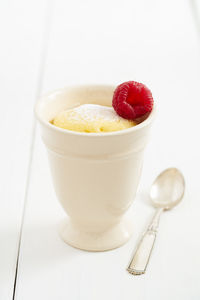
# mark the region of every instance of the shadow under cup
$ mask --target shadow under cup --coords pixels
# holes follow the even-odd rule
[[[69,217],[69,221],[61,228],[61,235],[64,241],[73,246],[81,249],[93,251],[102,251],[112,249],[118,247],[126,242],[132,234],[132,227],[128,220],[126,220],[125,214],[132,202],[136,193],[141,174],[143,159],[143,152],[148,140],[149,131],[154,115],[154,109],[146,120],[134,127],[120,131],[104,133],[89,133],[75,132],[59,128],[49,123],[60,111],[68,109],[84,103],[91,103],[111,106],[113,93],[115,87],[111,86],[79,86],[60,89],[42,97],[36,105],[36,116],[40,122],[43,141],[47,148],[53,181],[56,194],[62,206]]]

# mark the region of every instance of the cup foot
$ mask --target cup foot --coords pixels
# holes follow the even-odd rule
[[[63,240],[69,245],[82,250],[93,251],[104,251],[114,249],[119,247],[126,243],[132,235],[132,231],[133,227],[131,221],[124,219],[119,223],[108,230],[103,232],[85,232],[79,229],[73,225],[70,221],[66,222],[61,226],[60,231],[60,235]]]

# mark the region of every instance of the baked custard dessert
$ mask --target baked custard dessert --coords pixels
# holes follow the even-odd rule
[[[60,112],[54,119],[52,122],[55,126],[65,129],[81,132],[93,133],[108,132],[117,131],[129,128],[136,125],[136,122],[127,120],[119,116],[112,107],[94,104],[84,104],[74,108]]]
[[[54,125],[60,128],[78,132],[95,133],[119,131],[135,126],[146,118],[153,108],[153,100],[151,92],[145,85],[134,81],[130,81],[121,84],[114,91],[112,102],[112,107],[95,104],[84,104],[77,107],[60,112],[51,122]]]

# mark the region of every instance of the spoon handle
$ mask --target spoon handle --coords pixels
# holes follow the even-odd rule
[[[155,214],[152,220],[143,236],[138,245],[135,252],[130,264],[127,270],[130,273],[134,275],[140,275],[145,273],[148,264],[152,251],[156,237],[157,232],[159,223],[160,216],[163,210],[163,208],[158,208],[160,209],[157,209]]]

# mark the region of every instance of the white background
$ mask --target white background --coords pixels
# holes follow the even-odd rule
[[[108,0],[68,0],[46,1],[5,0],[0,2],[0,72],[1,98],[0,136],[1,140],[0,159],[0,300],[103,300],[119,300],[124,299],[153,300],[200,300],[199,272],[200,268],[200,216],[199,169],[200,165],[199,122],[200,94],[199,89],[200,51],[200,5],[198,0]],[[90,253],[74,249],[62,242],[57,233],[57,227],[64,214],[55,196],[49,172],[46,154],[33,113],[34,103],[41,94],[64,85],[92,83],[110,83],[115,85],[128,80],[142,81],[151,89],[158,108],[157,118],[152,130],[151,140],[146,150],[143,173],[138,193],[130,212],[134,222],[134,235],[126,245],[113,251],[100,253]],[[184,201],[175,209],[163,215],[155,248],[146,275],[135,277],[126,272],[126,268],[138,240],[154,210],[148,203],[148,190],[155,176],[166,167],[174,166],[180,168],[185,177],[187,186]]]

